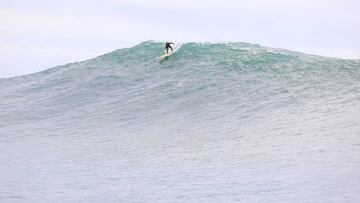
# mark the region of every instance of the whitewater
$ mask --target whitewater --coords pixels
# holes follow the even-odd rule
[[[174,203],[215,202],[360,202],[360,61],[325,57],[243,43],[184,43],[180,49],[170,57],[160,63],[158,58],[163,52],[163,42],[146,41],[133,47],[121,49],[85,61],[59,66],[29,75],[0,79],[0,202],[170,202]]]

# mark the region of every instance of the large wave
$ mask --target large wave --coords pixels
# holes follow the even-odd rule
[[[56,67],[34,74],[0,80],[0,180],[0,200],[11,201],[67,201],[102,202],[106,201],[175,202],[300,202],[304,201],[325,202],[355,201],[359,199],[360,180],[356,178],[360,169],[360,61],[317,56],[245,43],[186,43],[172,56],[160,63],[158,57],[163,53],[163,43],[147,41],[133,47],[119,50],[85,61]]]

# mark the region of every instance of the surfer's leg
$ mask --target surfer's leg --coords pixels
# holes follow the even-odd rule
[[[170,47],[166,47],[166,52],[168,55],[169,48]]]

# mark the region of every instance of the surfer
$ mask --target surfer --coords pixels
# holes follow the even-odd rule
[[[165,47],[167,55],[169,53],[169,49],[171,49],[171,53],[173,51],[173,47],[172,49],[171,44],[175,45],[175,43],[171,42],[166,42]]]

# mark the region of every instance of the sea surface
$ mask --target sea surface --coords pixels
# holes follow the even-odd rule
[[[323,57],[245,43],[186,43],[175,53],[160,63],[158,58],[163,52],[163,42],[146,41],[133,47],[120,49],[89,60],[55,67],[41,72],[23,76],[0,79],[0,202],[66,203],[119,202],[203,203],[220,202],[337,202],[356,203],[360,201],[360,61]]]

